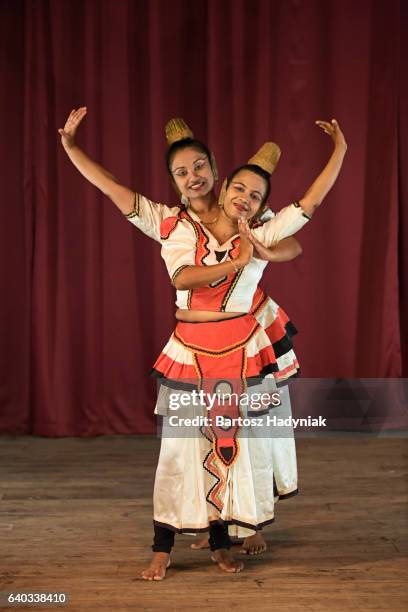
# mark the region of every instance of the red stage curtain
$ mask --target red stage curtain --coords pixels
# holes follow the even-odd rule
[[[57,133],[72,108],[86,104],[89,114],[79,132],[78,144],[125,183],[155,200],[171,203],[176,200],[164,168],[164,124],[171,116],[182,116],[216,153],[221,175],[247,159],[267,138],[279,142],[284,153],[273,182],[271,205],[277,209],[302,195],[330,155],[330,141],[314,124],[315,119],[339,119],[350,145],[340,180],[309,226],[299,235],[304,255],[293,263],[269,266],[264,283],[272,297],[288,312],[300,331],[296,344],[304,377],[397,377],[401,375],[401,328],[404,350],[408,345],[408,333],[401,316],[407,309],[407,213],[402,206],[408,202],[407,177],[402,173],[407,164],[407,88],[402,55],[407,41],[401,34],[407,6],[395,0],[229,0],[192,3],[188,0],[17,1],[3,0],[0,4],[0,58],[2,135],[0,145],[0,166],[2,170],[0,314],[2,385],[0,395],[0,431],[56,436],[114,433],[147,433],[153,431],[154,385],[147,374],[173,327],[174,296],[157,245],[137,231],[107,199],[86,183],[66,158]]]

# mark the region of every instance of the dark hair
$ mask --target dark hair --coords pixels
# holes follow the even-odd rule
[[[190,138],[184,138],[184,139],[177,141],[170,145],[165,155],[166,165],[168,172],[172,178],[171,164],[176,153],[182,150],[187,148],[191,148],[196,149],[207,157],[212,168],[211,159],[211,154],[207,146],[200,141],[196,139]]]
[[[261,167],[254,164],[244,164],[233,171],[227,178],[226,188],[228,188],[230,184],[238,173],[243,170],[247,170],[252,172],[263,178],[266,184],[266,191],[261,203],[260,208],[255,216],[257,217],[261,216],[265,209],[268,198],[270,194],[271,187],[270,182],[270,175],[264,170]]]

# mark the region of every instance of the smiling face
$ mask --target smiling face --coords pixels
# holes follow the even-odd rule
[[[202,152],[195,148],[187,147],[175,153],[171,161],[170,168],[171,174],[174,181],[181,194],[190,199],[192,199],[206,196],[213,188],[214,184],[214,177],[212,168],[208,157]]]
[[[247,219],[254,217],[259,210],[267,193],[267,184],[264,178],[247,169],[242,169],[232,179],[227,189],[224,201],[224,211],[229,218],[237,219],[240,217]]]

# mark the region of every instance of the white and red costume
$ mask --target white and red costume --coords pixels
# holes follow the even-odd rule
[[[221,519],[238,527],[236,534],[242,535],[238,528],[257,530],[274,520],[274,500],[297,492],[296,457],[293,438],[273,439],[259,436],[256,431],[242,437],[239,428],[232,430],[227,440],[221,438],[214,429],[200,428],[195,437],[163,436],[154,494],[154,519],[156,524],[181,532],[194,532],[207,530],[211,521]],[[178,323],[174,332],[154,365],[154,373],[164,381],[164,393],[168,392],[167,381],[199,381],[201,388],[213,384],[214,380],[231,380],[233,387],[242,383],[242,390],[251,378],[272,375],[280,382],[295,374],[299,367],[290,342],[290,323],[284,312],[257,287],[267,262],[253,257],[248,265],[238,272],[230,274],[206,287],[177,293],[177,306],[182,309],[249,313],[231,319],[204,323]],[[180,206],[172,208],[161,207],[136,194],[134,212],[126,217],[148,235],[156,239],[159,226],[163,257],[172,280],[186,266],[202,266],[216,264],[232,258],[238,249],[239,234],[220,245],[192,211]],[[270,246],[299,230],[309,220],[299,206],[290,205],[252,232],[266,246]]]

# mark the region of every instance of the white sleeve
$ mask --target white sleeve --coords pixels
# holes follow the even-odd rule
[[[172,208],[162,204],[153,202],[144,196],[137,193],[135,193],[134,204],[134,208],[132,212],[124,215],[128,220],[145,234],[160,243],[160,225],[163,220],[168,217],[177,215],[178,207],[172,207]]]
[[[252,230],[254,236],[267,248],[294,234],[302,228],[310,219],[299,205],[295,203],[281,209],[272,219],[267,221],[262,225]]]
[[[163,221],[160,228],[162,248],[161,253],[166,265],[172,284],[177,275],[184,267],[196,265],[195,259],[197,244],[196,234],[193,227],[189,221],[175,217],[169,217]]]

